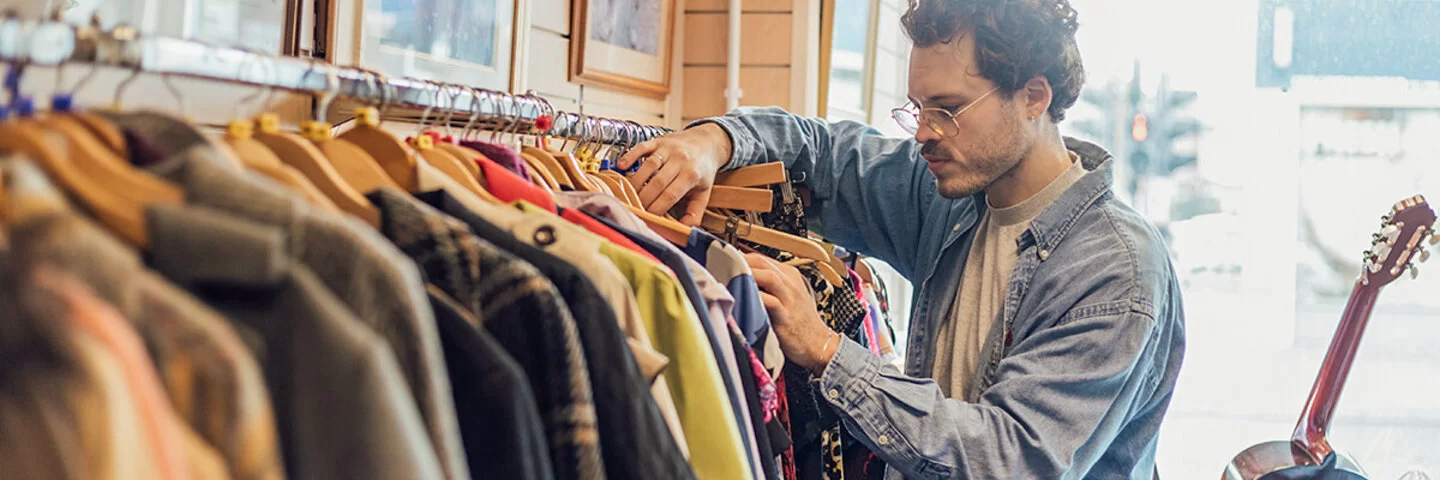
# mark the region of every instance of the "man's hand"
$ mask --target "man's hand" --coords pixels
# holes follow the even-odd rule
[[[640,199],[650,213],[663,215],[679,202],[684,202],[685,213],[680,222],[694,227],[700,223],[710,196],[716,173],[729,159],[732,151],[731,141],[723,129],[711,122],[703,125],[650,140],[639,144],[622,156],[618,163],[620,170],[629,169],[636,162],[645,159],[640,168],[628,178],[637,191]]]
[[[751,253],[746,255],[747,261],[753,272],[764,305],[769,313],[771,322],[786,359],[814,372],[828,364],[831,358],[838,349],[841,338],[824,324],[816,309],[814,297],[804,278],[796,268],[776,261],[763,255]]]

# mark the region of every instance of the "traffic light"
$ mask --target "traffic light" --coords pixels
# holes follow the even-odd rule
[[[1144,95],[1137,86],[1131,88],[1137,95],[1132,96],[1134,113],[1131,123],[1131,146],[1139,157],[1132,156],[1132,164],[1138,168],[1134,171],[1137,175],[1168,176],[1180,168],[1194,164],[1197,160],[1196,151],[1185,147],[1194,145],[1195,138],[1204,128],[1188,109],[1198,98],[1197,92],[1173,90],[1169,88],[1167,79],[1163,78],[1153,95]]]
[[[1146,141],[1149,135],[1148,118],[1142,113],[1136,113],[1132,120],[1131,135],[1132,140],[1138,143],[1142,143]]]

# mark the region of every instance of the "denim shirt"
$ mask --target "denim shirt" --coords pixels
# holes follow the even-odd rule
[[[914,139],[888,138],[863,124],[798,117],[777,108],[743,108],[725,116],[698,121],[718,123],[731,137],[734,150],[727,169],[780,160],[797,178],[802,174],[814,197],[806,212],[812,229],[834,243],[886,261],[917,285],[904,374],[852,341],[844,341],[818,381],[828,401],[840,414],[851,433],[890,465],[886,478],[1003,478],[1080,479],[1152,478],[1156,473],[1155,460],[1159,427],[1171,399],[1184,352],[1184,325],[1180,289],[1162,237],[1154,226],[1111,194],[1111,156],[1099,146],[1068,138],[1065,146],[1077,154],[1088,172],[1031,223],[1018,240],[1019,255],[999,317],[984,347],[974,389],[961,399],[947,399],[932,377],[936,333],[960,289],[961,276],[978,219],[987,205],[982,194],[953,200],[942,197]]]

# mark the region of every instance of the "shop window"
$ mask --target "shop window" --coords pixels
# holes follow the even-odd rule
[[[1158,468],[1165,479],[1212,479],[1240,450],[1262,441],[1287,439],[1295,425],[1359,272],[1361,255],[1393,202],[1417,193],[1440,201],[1440,71],[1435,53],[1440,46],[1440,6],[1419,1],[1321,2],[1286,0],[1196,3],[1173,0],[1070,0],[1080,15],[1079,45],[1088,72],[1084,96],[1061,125],[1064,133],[1097,142],[1115,154],[1116,193],[1156,224],[1167,239],[1184,294],[1188,347],[1179,383],[1159,440]],[[1432,379],[1440,377],[1440,278],[1422,265],[1418,279],[1406,276],[1382,290],[1330,430],[1330,444],[1356,458],[1371,478],[1396,479],[1413,470],[1440,475],[1440,409]]]
[[[214,45],[244,48],[270,54],[288,54],[287,39],[287,12],[295,11],[302,0],[52,0],[43,2],[21,2],[22,16],[29,18],[40,18],[46,11],[59,7],[66,22],[81,24],[88,23],[94,14],[107,29],[120,24],[131,25],[148,34],[197,40]]]

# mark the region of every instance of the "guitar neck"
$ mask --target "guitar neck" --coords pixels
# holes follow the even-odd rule
[[[1292,437],[1292,442],[1304,450],[1318,463],[1333,451],[1325,438],[1332,419],[1378,294],[1379,285],[1366,285],[1358,281],[1347,304],[1301,416]]]

